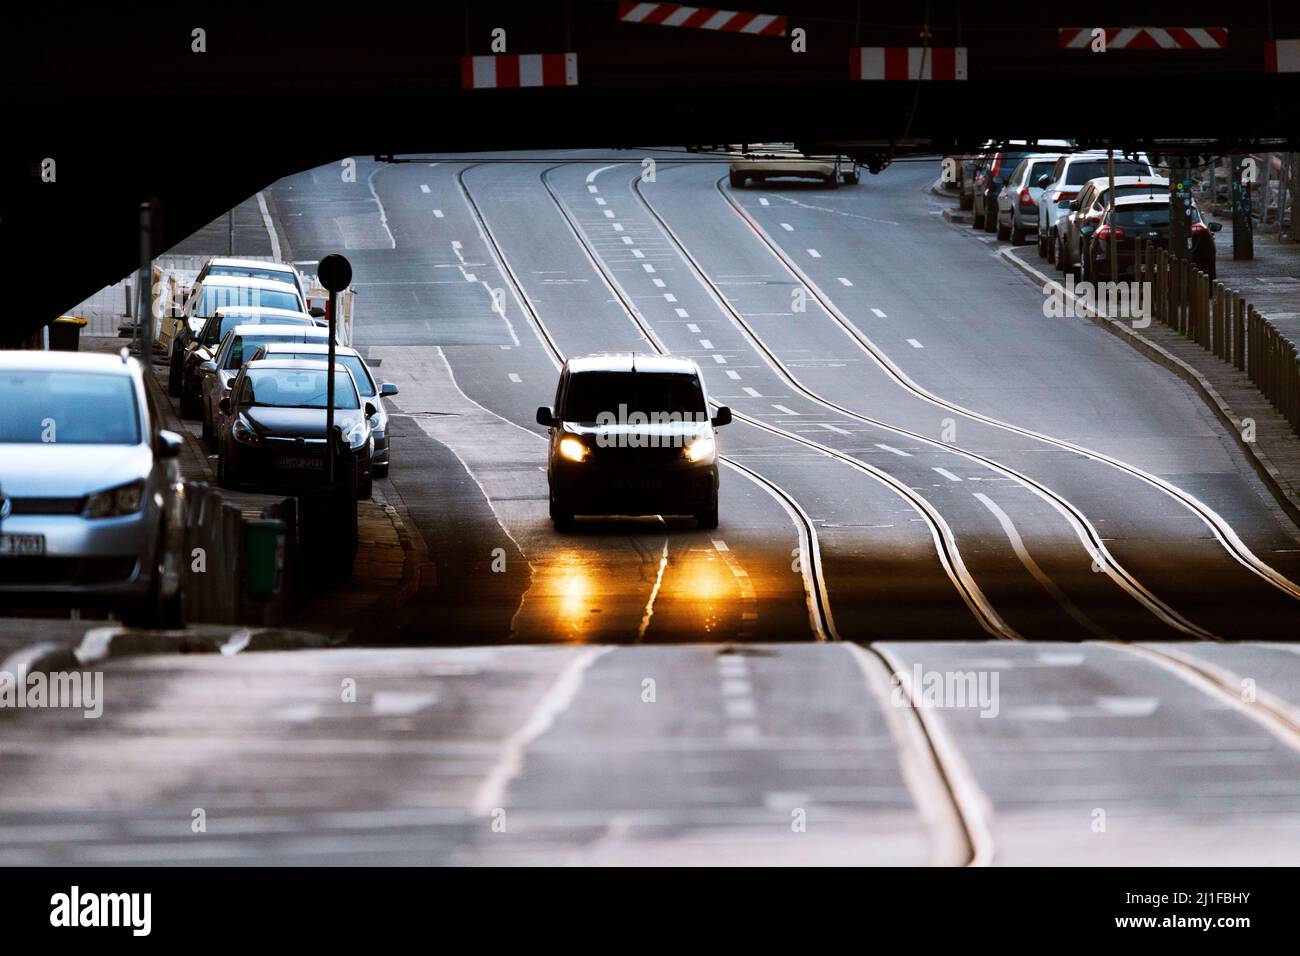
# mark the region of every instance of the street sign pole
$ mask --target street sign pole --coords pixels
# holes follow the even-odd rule
[[[1113,213],[1114,223],[1108,237],[1108,255],[1111,266],[1111,282],[1117,282],[1117,269],[1118,244],[1115,229],[1119,226],[1118,217],[1118,209],[1116,205],[1117,196],[1115,186],[1113,145],[1108,145],[1107,154],[1109,203]]]
[[[341,255],[329,254],[318,263],[317,277],[329,293],[327,317],[328,321],[327,396],[326,432],[328,480],[332,488],[335,481],[335,464],[336,454],[334,429],[337,305],[337,294],[347,288],[352,279],[352,271],[349,261]]]

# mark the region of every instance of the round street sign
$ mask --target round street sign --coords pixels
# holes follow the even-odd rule
[[[352,278],[352,269],[350,263],[344,256],[336,254],[330,254],[321,259],[317,268],[317,276],[323,286],[330,292],[338,293],[346,289]]]

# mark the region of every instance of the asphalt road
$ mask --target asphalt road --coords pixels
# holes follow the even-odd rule
[[[13,714],[0,735],[0,862],[865,863],[1282,863],[1300,851],[1300,587],[1300,531],[1288,523],[1221,427],[1188,386],[1087,321],[1043,317],[1043,292],[995,257],[986,238],[942,221],[930,164],[899,164],[855,187],[727,188],[724,167],[663,150],[650,181],[638,155],[620,163],[571,152],[496,163],[449,158],[382,166],[359,160],[354,183],[333,165],[285,179],[270,190],[287,256],[304,263],[341,250],[355,266],[355,342],[401,392],[393,404],[394,463],[384,495],[402,500],[429,557],[400,627],[345,650],[119,661],[107,668],[107,711],[98,723],[52,712]],[[722,433],[721,526],[705,532],[686,519],[586,520],[560,534],[548,522],[543,432],[533,410],[550,403],[564,356],[627,350],[688,355],[701,364],[711,398],[738,416]]]

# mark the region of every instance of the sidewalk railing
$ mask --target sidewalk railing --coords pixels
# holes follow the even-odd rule
[[[1296,344],[1283,336],[1250,305],[1241,293],[1208,276],[1187,259],[1182,259],[1139,238],[1136,247],[1137,279],[1150,282],[1152,317],[1192,340],[1245,373],[1287,421],[1300,434],[1300,372]]]

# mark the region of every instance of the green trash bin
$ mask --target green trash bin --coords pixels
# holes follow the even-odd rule
[[[244,589],[248,600],[265,602],[274,599],[281,592],[285,557],[286,527],[281,519],[259,518],[246,521],[244,527]]]
[[[78,351],[80,330],[86,325],[86,319],[72,316],[61,316],[49,324],[49,350]]]

